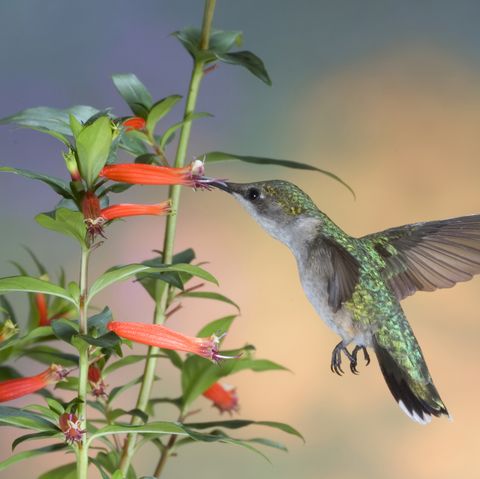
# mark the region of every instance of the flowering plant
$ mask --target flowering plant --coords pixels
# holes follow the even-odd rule
[[[218,442],[239,445],[260,453],[258,445],[283,449],[283,444],[264,438],[240,439],[231,435],[230,430],[257,424],[302,437],[293,427],[279,422],[238,419],[209,422],[188,422],[193,403],[203,394],[221,412],[236,413],[240,406],[235,388],[226,386],[221,379],[242,370],[256,371],[283,370],[283,366],[265,359],[257,359],[251,345],[221,352],[223,339],[235,320],[235,315],[220,318],[204,326],[196,337],[190,337],[163,324],[179,309],[179,302],[183,297],[205,298],[224,302],[238,309],[232,300],[215,291],[198,291],[198,285],[190,285],[197,278],[217,285],[217,280],[205,269],[194,263],[195,255],[192,249],[175,253],[175,234],[181,186],[209,190],[213,179],[205,175],[205,165],[219,161],[234,160],[315,170],[312,166],[288,161],[211,152],[187,165],[185,160],[193,120],[211,115],[195,111],[200,82],[217,62],[242,66],[268,85],[271,81],[262,61],[250,51],[233,51],[243,40],[239,32],[211,30],[215,0],[206,0],[202,29],[187,28],[174,34],[192,57],[193,68],[182,121],[158,133],[158,123],[182,100],[178,94],[154,102],[150,93],[135,74],[114,75],[115,86],[132,111],[127,117],[116,117],[109,111],[83,106],[62,110],[40,107],[22,111],[1,121],[35,129],[61,141],[68,180],[10,166],[1,166],[0,170],[43,182],[59,195],[59,202],[50,212],[37,214],[36,221],[41,226],[71,238],[78,243],[80,256],[79,281],[67,281],[64,273],[55,281],[32,251],[26,250],[37,266],[38,274],[32,275],[19,263],[17,276],[0,278],[0,357],[1,363],[0,402],[4,403],[38,392],[45,402],[20,408],[11,403],[0,406],[0,424],[14,426],[28,431],[15,440],[13,449],[27,441],[48,439],[48,445],[16,453],[0,464],[0,471],[23,459],[61,450],[74,452],[76,460],[48,472],[43,477],[57,477],[71,473],[82,479],[87,479],[90,467],[96,467],[103,478],[137,478],[132,460],[140,447],[149,442],[158,447],[158,457],[152,467],[153,477],[160,477],[168,457],[181,446],[194,442]],[[87,273],[94,253],[109,239],[108,228],[113,220],[138,215],[167,215],[162,253],[134,264],[114,266],[95,279]],[[155,304],[153,323],[114,318],[108,306],[96,313],[92,312],[95,296],[118,281],[136,280],[132,287],[144,287]],[[178,421],[159,420],[154,413],[152,393],[159,359],[179,370],[181,396],[161,398],[178,408]],[[112,196],[138,184],[169,186],[169,200],[151,205],[110,203]],[[144,362],[143,376],[120,385],[110,386],[107,379],[110,374],[136,362]],[[7,364],[22,355],[48,366],[35,376],[26,376]],[[12,292],[23,292],[29,295],[30,312],[27,324],[19,318],[8,296]],[[115,406],[119,394],[140,383],[136,404],[129,411]],[[148,345],[144,355],[126,355],[124,346],[133,342]],[[170,161],[169,144],[178,131],[179,135],[174,161]],[[119,152],[126,152],[135,159],[132,163],[119,162]]]

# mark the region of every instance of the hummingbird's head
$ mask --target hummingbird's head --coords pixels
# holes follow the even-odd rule
[[[250,183],[233,183],[218,181],[213,182],[212,185],[229,193],[240,203],[261,226],[275,238],[287,243],[290,235],[304,222],[311,218],[318,219],[319,211],[309,196],[294,184],[280,180],[265,181]]]

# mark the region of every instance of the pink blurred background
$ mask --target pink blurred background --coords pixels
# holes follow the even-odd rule
[[[402,224],[479,212],[480,38],[477,22],[480,6],[473,2],[361,2],[309,2],[265,1],[220,2],[214,24],[219,28],[244,30],[245,45],[263,58],[275,84],[269,89],[239,68],[223,66],[205,79],[198,110],[214,112],[215,118],[194,123],[190,157],[211,149],[297,160],[333,171],[355,189],[357,201],[343,187],[320,174],[231,163],[211,166],[207,173],[241,182],[282,177],[300,185],[339,226],[358,236]],[[273,464],[234,446],[197,444],[183,448],[167,465],[164,477],[205,479],[250,477],[318,479],[478,478],[478,393],[480,279],[432,294],[420,293],[402,303],[425,353],[434,381],[455,420],[435,420],[425,428],[410,421],[397,407],[386,388],[375,360],[356,377],[349,374],[340,379],[329,371],[330,353],[338,338],[319,320],[301,291],[294,261],[287,249],[267,236],[232,199],[220,192],[183,192],[177,239],[177,251],[191,246],[221,283],[220,290],[241,305],[241,313],[226,341],[227,348],[253,342],[258,356],[283,364],[293,372],[240,373],[227,381],[237,387],[241,405],[238,418],[287,421],[303,433],[307,443],[259,427],[246,432],[246,437],[270,436],[289,445],[289,454],[267,451]],[[0,79],[2,117],[27,107],[42,105],[65,107],[75,104],[111,105],[119,116],[128,112],[108,79],[112,73],[134,71],[158,98],[185,91],[191,61],[168,33],[201,20],[201,1],[94,2],[90,0],[75,5],[56,0],[44,4],[22,1],[0,4],[2,75]],[[18,177],[2,175],[0,179],[1,275],[16,274],[9,260],[25,261],[22,243],[32,247],[53,272],[63,264],[73,280],[79,259],[74,242],[41,229],[31,220],[37,213],[51,209],[57,198],[47,187]],[[110,229],[108,242],[95,253],[92,277],[116,263],[138,262],[150,256],[152,248],[161,248],[164,220],[142,218],[116,224]],[[0,130],[0,163],[64,176],[59,143],[38,133],[4,126]],[[153,305],[139,286],[122,283],[98,298],[98,307],[109,304],[117,319],[150,321]],[[189,300],[171,322],[171,326],[192,335],[206,322],[233,311],[225,305]],[[71,456],[57,454],[25,462],[0,473],[0,477],[36,478],[48,466],[70,462]],[[180,391],[176,372],[159,364],[157,395]],[[166,191],[158,188],[136,188],[121,196],[123,200],[153,202],[164,198]],[[139,476],[151,473],[157,460],[156,451],[146,446],[135,460]],[[2,428],[0,458],[7,458],[17,431]],[[196,402],[206,419],[219,416],[202,397]],[[111,387],[139,374],[138,367],[110,379]],[[14,365],[26,374],[38,372],[42,367],[22,360]],[[174,419],[175,411],[167,406],[157,408],[159,418]],[[135,389],[118,403],[132,408]],[[24,298],[12,295],[21,312],[25,310]],[[17,401],[18,405],[33,402],[30,398]]]

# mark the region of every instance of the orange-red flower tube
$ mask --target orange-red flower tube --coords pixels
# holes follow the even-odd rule
[[[58,365],[52,364],[47,370],[35,376],[10,379],[5,381],[0,382],[0,402],[9,401],[35,392],[51,384],[56,383],[65,378],[68,373],[67,370]]]
[[[191,337],[175,331],[162,325],[133,322],[119,322],[113,321],[108,324],[108,329],[114,332],[120,337],[144,344],[161,348],[174,350],[192,353],[214,361],[228,357],[219,355],[218,350],[218,344],[221,338],[214,335],[210,337],[204,338]]]
[[[217,382],[215,383],[209,388],[202,393],[204,397],[212,401],[214,407],[218,408],[221,413],[226,412],[230,413],[238,411],[239,407],[238,402],[238,398],[235,388],[229,388],[222,384]]]
[[[35,301],[37,308],[39,319],[39,326],[46,326],[50,325],[50,320],[48,317],[48,311],[46,298],[44,294],[40,293],[36,293],[35,296]]]
[[[168,213],[171,211],[170,206],[170,201],[168,200],[160,203],[148,205],[136,204],[119,204],[110,206],[103,209],[100,212],[101,217],[103,217],[105,221],[110,221],[116,219],[130,216],[149,215],[163,215]]]
[[[116,164],[105,166],[100,173],[101,176],[114,181],[132,184],[155,185],[169,185],[180,184],[188,186],[194,186],[194,182],[192,178],[190,167],[181,168],[177,168],[144,164]]]

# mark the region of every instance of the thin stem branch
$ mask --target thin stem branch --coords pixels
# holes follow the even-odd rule
[[[171,435],[167,444],[163,450],[162,450],[160,458],[153,475],[156,478],[160,478],[161,474],[162,473],[168,458],[170,455],[172,448],[173,448],[178,437],[177,435]]]
[[[172,262],[177,219],[180,201],[180,185],[173,185],[169,191],[169,195],[173,209],[177,214],[168,216],[165,233],[163,252],[163,261],[166,265]],[[149,347],[142,381],[137,401],[136,408],[142,411],[146,411],[154,379],[157,360],[158,348]],[[200,86],[204,73],[204,60],[195,59],[191,76],[183,119],[186,120],[195,110]],[[156,305],[154,319],[154,324],[162,324],[165,320],[165,313],[169,303],[169,285],[158,280],[156,288]],[[206,0],[204,10],[200,44],[200,49],[208,49],[211,28],[216,0]],[[179,167],[184,167],[191,131],[191,122],[186,121],[181,128],[174,166]],[[125,441],[119,466],[123,474],[127,473],[135,450],[136,434],[129,434]],[[140,424],[140,419],[136,416],[132,418],[131,424]]]
[[[89,366],[88,347],[87,343],[79,345],[79,373],[78,396],[79,401],[78,412],[78,417],[83,421],[83,429],[86,429],[87,419],[87,403],[88,371]],[[88,315],[86,301],[88,293],[88,263],[90,251],[82,248],[80,271],[80,294],[79,317],[79,333],[83,335],[87,334],[87,323]],[[82,442],[78,444],[77,457],[77,479],[87,479],[88,461],[88,447],[86,441],[86,437],[84,437]]]

